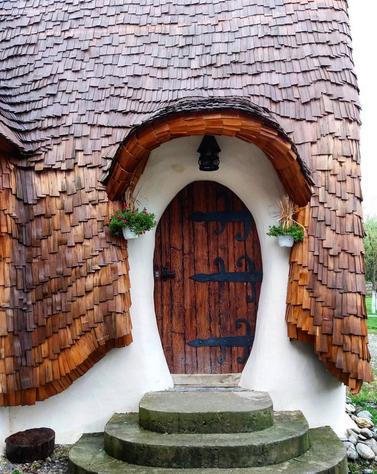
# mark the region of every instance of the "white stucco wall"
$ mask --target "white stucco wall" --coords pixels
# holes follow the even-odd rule
[[[254,146],[234,138],[217,137],[221,150],[219,171],[210,173],[200,172],[197,163],[197,149],[202,137],[189,137],[171,141],[153,151],[138,186],[140,193],[139,200],[159,219],[169,203],[180,190],[194,180],[214,180],[226,186],[238,195],[252,213],[257,225],[262,253],[264,278],[260,297],[255,342],[241,379],[241,387],[270,391],[276,410],[302,410],[312,427],[329,424],[340,434],[348,422],[344,412],[344,387],[327,372],[314,353],[312,346],[299,343],[291,343],[286,335],[285,304],[290,250],[278,247],[276,240],[265,235],[268,227],[276,222],[278,215],[276,199],[284,194],[282,186],[272,166],[262,152]],[[115,349],[64,392],[34,406],[0,409],[1,436],[31,427],[48,426],[56,430],[58,443],[72,443],[84,432],[102,431],[105,424],[114,412],[137,411],[138,403],[145,392],[171,388],[172,380],[163,353],[156,322],[153,297],[154,281],[152,269],[155,235],[154,230],[134,241],[128,242],[132,301],[131,313],[134,342],[127,348]]]

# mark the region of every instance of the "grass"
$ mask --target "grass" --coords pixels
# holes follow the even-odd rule
[[[368,318],[367,322],[368,332],[370,334],[377,334],[377,318]]]
[[[367,313],[369,315],[373,314],[377,314],[377,313],[372,313],[372,298],[370,297],[366,297],[366,301]]]

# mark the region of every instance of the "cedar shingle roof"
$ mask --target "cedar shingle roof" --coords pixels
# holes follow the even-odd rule
[[[178,101],[200,98],[241,99],[267,112],[294,142],[315,183],[311,206],[300,216],[308,226],[309,236],[303,245],[293,247],[287,313],[289,336],[315,343],[316,351],[331,372],[355,389],[371,377],[365,315],[359,150],[359,103],[351,53],[351,42],[345,0],[115,0],[5,0],[0,3],[0,135],[19,147],[23,156],[3,153],[0,158],[2,201],[0,208],[0,227],[5,258],[0,265],[0,382],[4,404],[30,403],[62,390],[114,346],[130,341],[130,321],[123,309],[130,305],[125,246],[109,235],[103,225],[113,206],[98,180],[107,177],[113,158],[132,128],[139,126]]]
[[[128,128],[140,124],[172,101],[192,97],[241,97],[271,112],[288,134],[293,134],[301,156],[311,165],[309,143],[317,142],[315,154],[326,155],[332,151],[325,137],[330,133],[335,140],[337,153],[345,151],[350,156],[346,138],[358,139],[358,101],[356,80],[351,59],[350,39],[345,0],[339,0],[262,0],[172,1],[34,0],[12,0],[0,3],[1,72],[0,108],[12,129],[19,132],[25,147],[44,159],[44,167],[61,167],[63,162],[74,162],[77,150],[82,150],[84,162],[108,167]]]

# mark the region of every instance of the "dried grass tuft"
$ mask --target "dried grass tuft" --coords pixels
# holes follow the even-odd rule
[[[287,228],[298,224],[294,219],[295,213],[296,215],[295,205],[292,200],[288,196],[284,196],[282,199],[278,199],[277,201],[280,208],[280,218],[278,219],[279,223],[283,228]]]

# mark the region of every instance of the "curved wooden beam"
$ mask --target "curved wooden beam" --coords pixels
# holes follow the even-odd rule
[[[135,174],[142,164],[146,162],[152,150],[173,139],[190,136],[217,135],[232,136],[254,144],[264,152],[274,167],[286,191],[297,205],[301,207],[307,204],[311,196],[311,182],[307,172],[302,165],[292,143],[281,132],[265,119],[237,110],[195,111],[193,112],[188,111],[175,113],[140,126],[125,140],[119,152],[107,185],[107,190],[110,200],[118,200],[129,186],[135,183]]]

